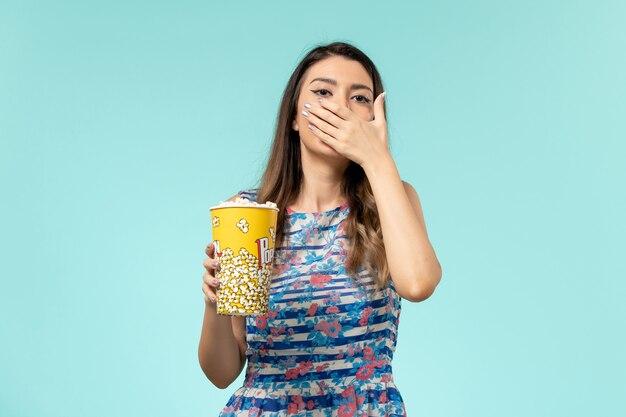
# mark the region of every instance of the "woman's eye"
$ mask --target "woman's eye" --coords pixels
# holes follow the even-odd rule
[[[368,98],[362,95],[357,95],[356,97],[358,102],[363,103],[369,103],[371,100]],[[313,92],[317,94],[319,94],[323,96],[326,96],[326,94],[322,94],[322,92],[326,93],[330,93],[328,90],[324,89],[320,89],[316,90],[310,90]]]
[[[328,93],[329,91],[325,89],[319,89],[317,90],[311,90],[315,93],[325,92]],[[320,95],[324,95],[326,94],[322,94]]]

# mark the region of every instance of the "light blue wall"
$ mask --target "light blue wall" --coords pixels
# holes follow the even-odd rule
[[[204,305],[201,287],[203,249],[210,240],[209,206],[256,182],[269,147],[279,99],[292,70],[308,49],[320,43],[343,39],[361,48],[378,64],[388,95],[387,109],[392,150],[402,177],[414,185],[421,198],[430,238],[442,264],[444,276],[433,297],[421,303],[404,302],[393,374],[410,416],[449,417],[559,417],[624,415],[626,379],[625,306],[626,120],[626,4],[621,1],[539,1],[335,2],[77,1],[37,2],[26,0],[0,3],[0,416],[215,416],[244,377],[224,391],[211,386],[198,365],[197,348]]]

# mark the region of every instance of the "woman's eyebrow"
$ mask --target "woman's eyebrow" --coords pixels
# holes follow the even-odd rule
[[[310,84],[314,82],[315,81],[319,81],[326,82],[332,85],[336,86],[337,84],[336,80],[329,78],[320,77],[313,79],[310,83]],[[355,84],[352,84],[351,87],[352,90],[357,89],[366,89],[372,92],[373,95],[373,92],[371,88],[363,84],[357,84],[359,83]]]

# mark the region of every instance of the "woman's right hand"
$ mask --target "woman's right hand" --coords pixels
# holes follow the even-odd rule
[[[215,276],[215,272],[219,265],[219,261],[214,257],[215,247],[214,242],[212,242],[205,248],[205,252],[208,257],[204,259],[203,264],[206,270],[203,276],[203,281],[202,290],[205,294],[204,298],[206,303],[215,303],[217,298],[216,290],[219,285],[219,281]]]

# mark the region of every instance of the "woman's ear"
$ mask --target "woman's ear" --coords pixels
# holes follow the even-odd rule
[[[292,129],[295,131],[299,131],[299,127],[297,121],[298,120],[294,118],[292,122]]]

